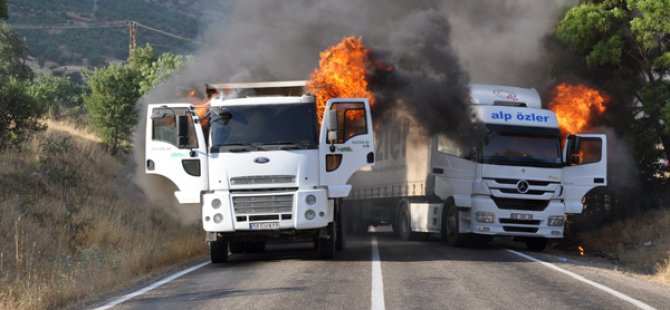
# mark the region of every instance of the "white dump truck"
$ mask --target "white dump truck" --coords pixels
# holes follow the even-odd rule
[[[375,136],[376,140],[376,165],[358,172],[351,177],[352,193],[343,202],[348,229],[357,232],[367,231],[368,225],[391,224],[394,231],[403,239],[409,239],[418,235],[439,234],[450,244],[461,245],[490,241],[495,236],[513,236],[532,250],[544,250],[549,238],[563,238],[566,214],[582,212],[584,195],[594,188],[607,185],[607,170],[606,136],[592,134],[568,136],[563,149],[557,119],[553,112],[542,108],[540,96],[535,89],[488,85],[471,85],[472,110],[479,128],[472,137],[457,137],[441,134],[427,135],[421,129],[422,125],[401,110],[397,112],[387,126],[378,126]]]
[[[250,83],[207,85],[207,92],[212,95],[207,112],[208,127],[204,131],[194,106],[189,103],[169,103],[149,104],[147,113],[145,169],[147,174],[161,175],[171,180],[178,189],[174,195],[180,203],[200,203],[202,207],[202,222],[210,248],[211,261],[215,263],[227,261],[230,253],[262,251],[269,240],[313,240],[321,258],[332,258],[337,250],[344,248],[345,241],[341,218],[341,198],[349,196],[351,185],[346,184],[351,175],[360,168],[374,163],[373,128],[367,99],[345,98],[332,99],[327,102],[322,122],[318,121],[315,98],[304,91],[305,81]]]

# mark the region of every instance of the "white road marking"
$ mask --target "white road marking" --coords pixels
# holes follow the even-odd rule
[[[201,268],[211,263],[209,262],[204,262],[166,277],[145,287],[134,292],[124,295],[112,300],[106,304],[102,306],[92,309],[95,310],[104,310],[109,309],[117,305],[127,301],[133,298],[143,294],[160,286],[164,284],[174,280],[182,276]]]
[[[383,282],[382,271],[379,252],[378,248],[378,244],[376,236],[373,236],[371,240],[372,254],[372,261],[371,298],[371,310],[385,310],[384,297],[384,289]],[[372,227],[371,231],[375,231],[374,227]]]
[[[504,249],[507,251],[530,261],[536,262],[562,273],[563,273],[577,280],[592,286],[610,294],[620,299],[628,302],[632,304],[641,309],[655,310],[655,308],[647,304],[615,290],[598,283],[585,278],[577,274],[559,267],[555,265],[541,260],[523,253],[508,249]]]

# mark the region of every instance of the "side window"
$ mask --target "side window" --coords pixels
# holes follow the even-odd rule
[[[186,108],[169,108],[157,108],[153,110],[151,118],[152,120],[152,139],[155,141],[162,141],[178,147],[178,132],[177,116],[181,115],[186,116],[186,137],[187,145],[183,146],[183,148],[198,148],[198,143],[192,116],[190,109]]]
[[[601,161],[602,151],[602,141],[597,138],[580,138],[577,147],[579,160],[577,164],[580,165],[596,163]]]
[[[337,144],[341,144],[356,136],[367,134],[367,121],[365,111],[365,107],[363,103],[356,103],[338,102],[331,105],[331,110],[338,110],[338,135]]]
[[[464,155],[461,148],[458,144],[451,140],[444,134],[440,134],[437,138],[437,151],[445,154],[459,157],[463,157]]]

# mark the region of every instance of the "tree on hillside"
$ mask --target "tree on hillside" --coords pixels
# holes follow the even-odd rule
[[[30,80],[33,76],[31,69],[27,66],[25,64],[27,57],[27,50],[24,43],[11,29],[8,25],[2,23],[0,26],[0,77],[14,77],[23,80]]]
[[[60,117],[66,110],[83,108],[83,94],[84,90],[81,86],[71,82],[70,77],[60,77],[49,75],[38,75],[31,86],[30,91],[31,95],[38,101],[46,105],[48,109],[48,113],[50,117]]]
[[[116,154],[119,148],[128,145],[132,130],[137,121],[138,115],[136,107],[136,103],[141,96],[139,87],[140,77],[137,71],[131,68],[117,65],[96,69],[89,78],[88,83],[92,93],[84,98],[84,104],[90,114],[91,123],[99,134],[103,142],[110,150],[112,154]]]
[[[0,148],[4,148],[10,146],[20,147],[20,143],[24,141],[30,133],[41,130],[45,128],[41,121],[46,109],[35,100],[28,92],[27,82],[18,79],[14,77],[0,77],[0,116]]]
[[[172,53],[165,53],[156,58],[154,54],[153,48],[149,43],[145,47],[135,49],[131,55],[129,61],[129,66],[139,71],[142,77],[142,79],[140,83],[141,93],[145,94],[162,82],[166,80],[173,72],[183,67],[183,66],[189,59],[185,56],[172,54]]]
[[[0,147],[17,146],[27,138],[29,134],[44,128],[41,119],[45,112],[45,108],[30,95],[28,88],[29,83],[33,75],[31,69],[24,64],[27,56],[24,42],[3,23],[0,26]],[[6,1],[0,1],[0,15],[6,6]]]
[[[0,19],[7,19],[9,18],[7,2],[6,0],[0,0]]]
[[[639,129],[645,130],[645,134],[652,134],[651,140],[661,141],[664,147],[666,157],[670,159],[670,81],[667,76],[670,69],[670,18],[670,0],[602,0],[600,1],[583,1],[577,6],[570,9],[559,23],[556,34],[559,40],[583,56],[583,61],[588,69],[597,73],[599,79],[607,79],[612,86],[632,95],[629,105]]]

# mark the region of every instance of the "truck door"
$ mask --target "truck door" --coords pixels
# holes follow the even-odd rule
[[[583,209],[583,197],[591,190],[596,187],[607,185],[607,141],[605,135],[583,134],[585,135],[571,135],[567,137],[563,153],[565,166],[562,170],[563,194],[566,209],[566,213],[581,213]]]
[[[352,186],[346,183],[354,172],[367,165],[374,163],[374,155],[373,132],[369,103],[367,99],[360,98],[352,99],[336,98],[327,101],[320,136],[319,154],[320,184],[327,186],[329,197],[347,197]]]
[[[208,189],[208,165],[207,148],[200,122],[192,104],[154,104],[148,106],[146,126],[145,165],[146,174],[154,174],[161,175],[169,179],[180,189],[175,192],[175,196],[180,203],[199,203],[201,192]]]

